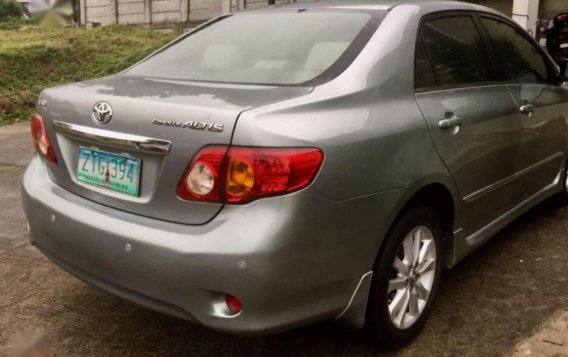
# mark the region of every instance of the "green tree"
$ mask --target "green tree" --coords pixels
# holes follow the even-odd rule
[[[0,21],[10,18],[22,17],[22,10],[19,4],[18,4],[13,0],[0,0]]]

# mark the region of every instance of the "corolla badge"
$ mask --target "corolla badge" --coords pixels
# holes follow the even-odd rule
[[[184,122],[165,120],[154,119],[151,124],[168,127],[173,127],[185,129],[190,129],[207,131],[216,132],[222,132],[224,128],[224,125],[219,123],[204,122],[196,121],[190,121]]]
[[[99,125],[103,125],[109,122],[112,118],[113,112],[112,113],[112,108],[110,104],[106,102],[97,102],[93,107],[92,117],[95,123]]]

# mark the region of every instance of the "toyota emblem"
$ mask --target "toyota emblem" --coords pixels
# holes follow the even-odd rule
[[[103,125],[109,122],[112,118],[113,113],[112,112],[112,108],[110,104],[106,102],[97,102],[93,107],[93,111],[92,116],[95,123],[99,125]]]

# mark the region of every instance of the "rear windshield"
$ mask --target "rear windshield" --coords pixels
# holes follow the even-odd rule
[[[346,68],[365,45],[378,26],[384,14],[365,12],[296,10],[246,13],[236,14],[216,21],[190,34],[130,69],[126,74],[147,77],[181,80],[251,84],[293,85],[298,84],[309,85],[325,82],[336,76]]]

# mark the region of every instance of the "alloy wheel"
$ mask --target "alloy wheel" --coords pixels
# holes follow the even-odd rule
[[[437,263],[436,244],[432,231],[427,227],[421,225],[411,230],[406,236],[398,248],[393,264],[387,295],[389,315],[394,326],[400,329],[406,329],[413,325],[421,315],[426,306],[435,280]]]

